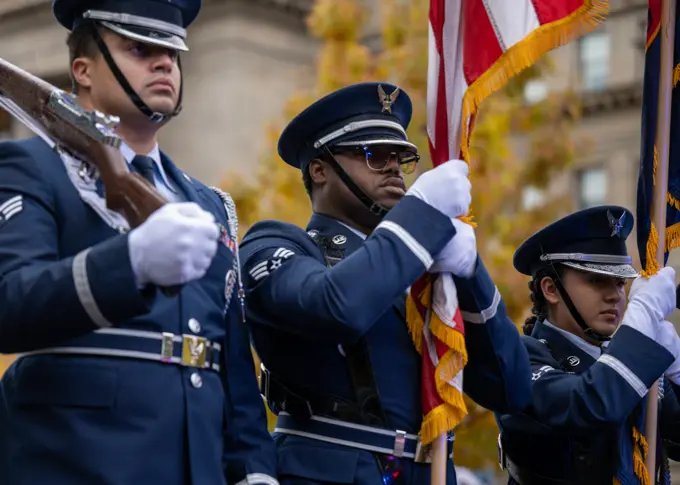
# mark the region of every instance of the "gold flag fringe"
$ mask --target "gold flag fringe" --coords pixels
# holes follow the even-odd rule
[[[646,468],[645,462],[648,452],[648,444],[645,437],[636,427],[633,427],[632,433],[633,445],[633,450],[634,472],[640,483],[640,485],[650,485],[649,475]],[[613,485],[621,485],[621,482],[617,478],[613,478]]]
[[[680,64],[679,64],[675,66],[673,73],[673,88],[675,88],[680,80]]]
[[[658,232],[653,222],[650,225],[650,231],[646,246],[646,266],[641,272],[641,276],[649,277],[657,273],[660,269],[656,259],[656,254],[659,243],[659,237]],[[669,252],[680,247],[680,223],[675,224],[666,228],[665,247],[665,252]],[[667,192],[667,203],[680,212],[680,201],[669,192]],[[656,184],[656,174],[658,166],[658,153],[655,145],[654,149],[653,170],[653,183]],[[678,70],[679,65],[676,69],[680,77],[680,70]]]
[[[467,409],[461,391],[448,384],[464,367],[467,363],[468,358],[464,336],[443,322],[434,311],[429,310],[429,329],[432,335],[448,347],[435,369],[435,385],[439,396],[444,402],[432,410],[424,417],[421,429],[421,439],[424,444],[431,443],[438,436],[449,431],[459,425],[467,414]],[[406,307],[408,329],[417,351],[422,355],[423,351],[423,332],[425,321],[413,299],[413,295],[409,294]],[[417,297],[420,303],[426,308],[432,309],[432,280]]]
[[[461,152],[463,160],[469,161],[470,129],[468,123],[471,117],[475,116],[483,100],[501,88],[515,75],[534,64],[546,53],[557,47],[568,43],[594,30],[604,22],[609,11],[609,0],[584,0],[584,4],[568,16],[554,22],[540,26],[502,54],[497,61],[469,86],[463,97],[461,136]]]
[[[652,221],[650,224],[650,230],[646,246],[646,267],[639,273],[645,277],[649,277],[657,273],[660,269],[656,258],[656,254],[659,243],[658,238],[658,233],[656,227]]]
[[[680,247],[680,223],[676,223],[666,229],[666,235],[665,248],[666,252],[669,252]]]
[[[648,444],[643,434],[635,427],[633,427],[633,437],[634,451],[633,455],[634,459],[634,470],[635,474],[640,481],[641,485],[650,485],[649,475],[645,463],[648,452]]]
[[[471,129],[470,123],[475,117],[483,100],[502,87],[514,76],[537,61],[543,55],[558,46],[563,45],[595,29],[604,21],[609,10],[609,0],[584,0],[584,4],[567,17],[539,27],[509,49],[483,74],[468,88],[463,98],[461,136],[461,157],[469,163],[469,149]],[[417,298],[428,311],[430,330],[433,335],[449,347],[437,366],[435,376],[436,387],[440,398],[445,402],[426,415],[421,428],[421,438],[424,443],[432,442],[437,436],[454,428],[461,422],[467,413],[462,393],[448,384],[465,366],[468,358],[463,335],[442,322],[432,309],[432,278]],[[422,355],[424,320],[410,292],[407,301],[407,319],[408,329],[417,351]],[[472,214],[459,218],[474,227]]]
[[[656,183],[656,176],[658,164],[658,151],[656,145],[654,145],[653,152],[653,184],[655,187]]]

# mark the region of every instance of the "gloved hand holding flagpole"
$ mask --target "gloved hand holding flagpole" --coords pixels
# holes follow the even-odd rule
[[[507,0],[486,2],[471,0],[430,0],[429,22],[430,26],[427,107],[427,127],[429,146],[434,167],[451,159],[461,159],[470,163],[470,138],[479,107],[483,100],[502,87],[516,74],[535,63],[542,55],[595,29],[604,19],[608,11],[608,2],[604,0]],[[463,369],[467,362],[465,343],[465,329],[450,275],[440,274],[439,276],[425,275],[412,286],[407,303],[407,317],[414,341],[423,358],[421,393],[424,418],[421,434],[423,444],[432,444],[432,485],[445,485],[448,457],[447,434],[462,422],[467,413],[463,397]],[[438,302],[437,308],[447,307],[446,316],[433,309],[433,300]]]

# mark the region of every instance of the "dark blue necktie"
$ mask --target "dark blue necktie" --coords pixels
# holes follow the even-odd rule
[[[131,164],[133,171],[138,173],[148,181],[155,187],[155,182],[153,172],[153,166],[154,162],[152,158],[145,156],[140,155],[136,155],[131,162]]]

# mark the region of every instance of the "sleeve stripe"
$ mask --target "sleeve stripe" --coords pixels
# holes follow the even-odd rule
[[[91,289],[87,272],[87,256],[90,250],[89,248],[75,255],[72,266],[72,274],[77,294],[82,305],[85,311],[93,322],[99,327],[111,327],[112,325],[104,316],[101,312],[95,300]]]
[[[611,355],[606,354],[601,356],[597,361],[610,367],[616,372],[637,392],[640,397],[643,397],[647,394],[648,390],[642,381],[622,362]]]
[[[378,225],[376,229],[384,229],[389,231],[396,235],[413,253],[423,264],[427,270],[432,266],[434,260],[430,254],[416,239],[401,226],[391,221],[383,221]]]
[[[497,313],[498,307],[501,301],[501,296],[497,288],[495,288],[494,296],[491,305],[487,308],[482,310],[480,313],[461,311],[461,315],[464,321],[471,323],[478,324],[484,324],[489,320],[495,317]]]
[[[246,478],[238,482],[236,485],[279,485],[278,480],[268,475],[261,473],[254,473],[246,475]]]

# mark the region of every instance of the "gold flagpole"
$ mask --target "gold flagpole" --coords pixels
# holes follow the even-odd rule
[[[662,0],[661,4],[662,10],[660,22],[660,65],[655,145],[658,155],[658,163],[655,173],[651,219],[657,231],[659,241],[656,257],[659,268],[664,266],[668,178],[670,123],[671,101],[673,88],[672,81],[676,16],[676,0]],[[651,485],[655,483],[658,403],[658,380],[650,388],[647,398],[645,433],[648,445],[648,454],[645,462]]]

